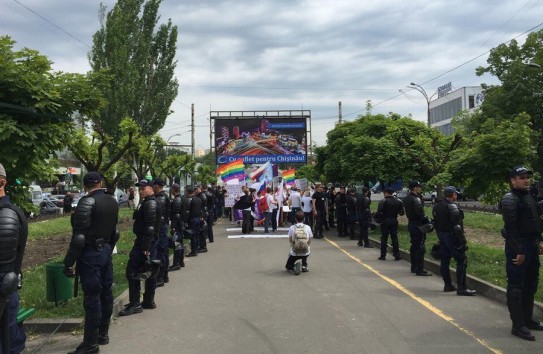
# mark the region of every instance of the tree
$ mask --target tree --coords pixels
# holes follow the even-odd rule
[[[485,99],[481,107],[481,114],[475,116],[469,121],[470,125],[465,127],[471,132],[477,134],[482,131],[488,131],[488,122],[493,122],[496,126],[506,122],[512,122],[518,114],[525,112],[529,117],[528,123],[535,134],[532,135],[532,143],[526,147],[529,151],[534,144],[537,152],[521,163],[530,164],[543,176],[543,69],[535,67],[532,63],[543,64],[543,29],[529,34],[524,44],[520,45],[516,40],[512,40],[508,45],[502,44],[492,50],[487,60],[488,66],[477,68],[476,72],[478,76],[489,74],[500,79],[501,85],[483,85],[485,92]],[[502,171],[507,166],[503,164],[511,161],[502,161],[498,165]]]
[[[37,51],[25,48],[17,51],[13,50],[15,41],[4,35],[0,40],[0,153],[1,161],[8,172],[8,181],[12,198],[28,211],[31,207],[31,203],[27,202],[25,189],[32,180],[53,179],[54,152],[64,149],[72,133],[74,125],[72,115],[76,112],[91,114],[104,106],[104,98],[94,84],[97,76],[55,72],[52,71],[51,62]]]
[[[111,174],[110,169],[136,144],[136,140],[150,138],[162,128],[167,117],[171,112],[170,107],[178,92],[178,83],[174,76],[177,34],[177,27],[172,25],[171,20],[155,29],[159,19],[158,12],[161,0],[118,0],[111,11],[106,14],[107,9],[103,4],[100,8],[101,28],[93,35],[93,47],[89,57],[93,73],[107,73],[107,81],[101,86],[109,104],[97,114],[88,116],[93,134],[95,153],[78,154],[81,163],[105,174]],[[136,169],[144,165],[144,161],[139,161],[139,156],[135,156]],[[118,175],[108,182],[109,189],[116,184]],[[134,123],[136,131],[129,120]]]

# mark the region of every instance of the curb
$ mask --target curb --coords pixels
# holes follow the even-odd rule
[[[466,280],[468,287],[477,291],[478,295],[483,296],[506,306],[507,305],[506,290],[505,288],[497,286],[467,273]],[[440,263],[426,258],[425,257],[424,264],[425,269],[439,276],[440,276]],[[534,317],[539,318],[543,318],[543,303],[535,301],[534,304]],[[410,257],[409,252],[400,249],[400,257],[410,263]],[[377,239],[369,238],[371,244],[376,247],[380,247],[381,243]],[[456,279],[456,273],[455,269],[450,268],[452,280]]]

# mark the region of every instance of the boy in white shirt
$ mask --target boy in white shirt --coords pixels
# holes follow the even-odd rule
[[[294,270],[294,274],[299,276],[300,272],[308,272],[307,259],[310,253],[310,245],[313,235],[310,227],[303,223],[304,218],[304,214],[302,211],[298,211],[295,215],[296,223],[295,225],[290,226],[288,234],[291,247],[288,260],[285,267],[287,271]]]

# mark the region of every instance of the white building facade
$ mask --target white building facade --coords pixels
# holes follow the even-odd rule
[[[434,100],[429,103],[430,113],[430,127],[438,129],[442,134],[449,135],[453,134],[453,128],[451,124],[452,118],[460,112],[464,110],[472,111],[481,105],[484,99],[484,95],[481,86],[466,86],[468,87],[463,87],[444,95]]]

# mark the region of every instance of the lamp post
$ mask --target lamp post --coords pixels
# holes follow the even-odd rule
[[[427,124],[429,128],[431,126],[430,117],[430,103],[431,99],[435,94],[429,97],[423,87],[413,82],[412,81],[408,87],[407,85],[407,87],[415,90],[421,93],[424,97],[426,101],[427,105]]]

